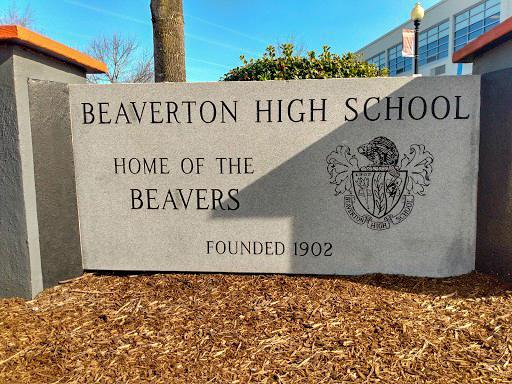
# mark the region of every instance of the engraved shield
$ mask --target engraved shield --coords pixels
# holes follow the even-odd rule
[[[352,171],[352,181],[355,195],[358,201],[367,213],[378,219],[382,218],[389,214],[396,206],[399,202],[404,192],[407,180],[407,171],[397,171],[395,175],[386,170],[379,169],[374,171],[370,170],[366,171]]]

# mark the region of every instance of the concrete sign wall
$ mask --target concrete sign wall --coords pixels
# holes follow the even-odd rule
[[[300,81],[90,86],[70,85],[70,103],[79,215],[84,269],[101,270],[265,272],[323,274],[356,274],[376,272],[428,276],[451,276],[474,270],[479,124],[480,77],[468,77],[312,80]]]

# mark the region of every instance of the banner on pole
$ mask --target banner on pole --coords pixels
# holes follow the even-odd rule
[[[411,29],[403,29],[402,34],[403,40],[402,47],[403,45],[402,52],[402,56],[405,57],[414,57],[415,45],[415,31]]]

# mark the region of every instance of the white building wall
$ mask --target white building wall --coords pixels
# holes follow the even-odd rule
[[[508,0],[502,0],[501,7],[501,21],[503,21],[510,17],[512,17],[512,1]]]
[[[447,66],[444,75],[457,75],[459,64],[452,63],[452,57],[454,49],[455,15],[482,2],[481,0],[443,0],[426,10],[424,19],[421,25],[421,31],[424,31],[448,19],[449,19],[449,46],[448,57],[426,64],[420,66],[419,72],[423,75],[428,76],[433,74],[432,69],[443,65]],[[384,51],[386,58],[386,66],[389,61],[388,54],[388,49],[402,42],[402,32],[403,28],[414,29],[412,21],[407,21],[356,52],[361,55],[363,60],[367,60]],[[501,0],[500,23],[512,16],[512,0]],[[462,64],[462,74],[472,74],[472,64]],[[412,75],[412,70],[401,74],[403,76]]]

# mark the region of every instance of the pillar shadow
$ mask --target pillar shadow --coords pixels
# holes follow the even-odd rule
[[[358,238],[357,246],[348,241],[342,247],[335,250],[335,257],[308,257],[290,256],[289,274],[334,274],[334,266],[342,263],[347,266],[345,275],[376,273],[405,273],[416,269],[415,274],[421,276],[423,265],[430,274],[433,270],[440,276],[446,276],[445,271],[453,271],[471,249],[457,234],[458,228],[451,228],[454,232],[453,238],[442,239],[453,242],[435,262],[435,267],[431,268],[428,258],[428,241],[420,233],[407,232],[407,220],[387,230],[375,231],[350,220],[345,209],[343,194],[335,195],[335,185],[330,183],[326,157],[341,144],[350,146],[352,155],[358,155],[360,166],[367,166],[372,163],[356,152],[358,147],[377,137],[384,136],[395,142],[401,155],[409,152],[410,144],[424,144],[430,149],[430,137],[419,137],[417,132],[411,133],[411,139],[402,143],[389,129],[393,121],[370,123],[364,119],[360,118],[351,122],[346,122],[240,191],[237,197],[241,207],[235,211],[212,211],[211,216],[213,220],[227,220],[245,218],[292,218],[292,242],[327,242],[332,234],[341,234],[345,239]],[[374,96],[391,97],[423,95],[446,91],[446,84],[442,78],[414,78],[389,94],[376,91]],[[418,202],[411,215],[422,215],[421,209],[426,210],[432,202],[427,189],[426,196],[419,196],[418,201],[426,199],[422,207]],[[404,268],[404,258],[396,257],[389,249],[401,247],[412,255]],[[325,223],[338,223],[340,214],[345,217],[345,225],[325,231]],[[384,111],[386,106],[381,104],[370,107],[369,114],[373,116]],[[438,179],[436,188],[447,190],[451,187]],[[452,176],[462,178],[471,176],[469,171]],[[376,251],[373,245],[378,240],[382,247]],[[366,244],[362,237],[375,237]],[[428,92],[422,92],[425,86],[430,87]],[[437,224],[425,222],[425,226]],[[471,196],[461,197],[470,200]],[[454,147],[461,144],[453,142]],[[384,82],[393,80],[379,79]],[[404,231],[395,231],[399,227]],[[421,251],[414,251],[419,247]]]

